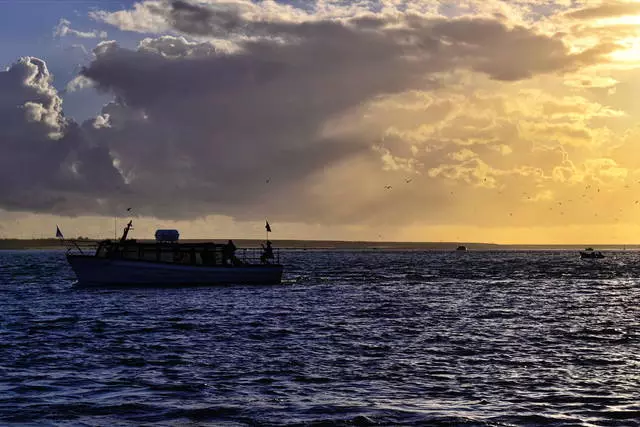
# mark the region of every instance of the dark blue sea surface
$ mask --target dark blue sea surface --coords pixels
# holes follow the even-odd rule
[[[604,260],[580,261],[577,252],[472,252],[285,251],[285,280],[281,286],[235,286],[144,289],[79,289],[61,251],[2,251],[0,255],[0,424],[118,426],[163,425],[298,425],[327,426],[406,425],[518,426],[529,425],[584,426],[640,426],[640,252],[609,252]]]

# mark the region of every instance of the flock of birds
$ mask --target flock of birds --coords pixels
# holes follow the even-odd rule
[[[559,210],[562,206],[568,206],[568,203],[572,203],[574,200],[569,198],[564,205],[562,201],[557,201],[556,203]],[[526,200],[531,201],[535,199],[532,196],[526,192],[522,192],[523,199],[526,195]],[[384,190],[392,190],[394,186],[390,185],[384,185]],[[403,183],[408,184],[414,180],[411,178],[405,178]],[[590,184],[585,186],[585,192],[590,190],[594,187]],[[589,196],[586,192],[581,195],[581,199],[585,199]],[[633,205],[640,205],[640,200],[635,200]],[[600,187],[596,187],[596,192],[600,194],[601,190]],[[268,184],[271,182],[271,178],[267,178],[265,182]],[[561,216],[565,214],[564,210],[558,211]],[[549,211],[553,211],[554,207],[552,206],[548,208]],[[454,196],[454,191],[451,191],[449,195]],[[596,211],[593,215],[595,217],[599,216]],[[623,187],[629,189],[630,187],[628,184]],[[513,212],[509,212],[509,216],[513,216]],[[503,194],[503,191],[498,191],[498,194]],[[614,218],[616,222],[619,221],[619,218]],[[622,207],[618,212],[623,212]],[[486,182],[488,178],[484,178],[484,182]],[[640,184],[640,181],[637,182]]]
[[[556,204],[559,209],[563,206],[569,206],[567,204],[575,201],[572,199],[568,199],[563,205],[563,201],[557,201]],[[534,200],[532,196],[526,192],[522,192],[523,199],[526,195],[526,200],[530,201]],[[591,184],[585,185],[585,190],[588,191],[594,188]],[[386,190],[391,190],[393,187],[390,185],[385,185],[384,188]],[[581,195],[581,198],[586,200],[588,195],[586,192]],[[640,200],[635,200],[633,205],[640,205]],[[413,179],[404,179],[405,183],[410,183]],[[600,187],[596,187],[595,189],[597,193],[600,193],[601,191]],[[565,214],[564,210],[558,211],[561,216]],[[554,211],[554,206],[548,207],[549,211]],[[629,189],[630,187],[629,185],[625,185],[624,188]],[[455,193],[451,190],[450,194],[452,197]],[[597,218],[598,214],[596,211],[593,215]],[[619,212],[623,212],[623,208],[619,208]],[[513,212],[509,212],[509,216],[513,216]],[[619,218],[614,218],[615,222],[619,221]],[[503,194],[502,191],[498,191],[498,194]],[[488,178],[484,178],[485,183]],[[638,183],[640,184],[640,180]]]
[[[384,188],[386,190],[391,190],[393,187],[390,185],[385,185]],[[413,180],[409,178],[404,180],[407,184],[411,182]]]
[[[563,206],[567,206],[575,200],[572,199],[567,199],[563,205],[563,201],[559,201],[555,202],[556,207],[560,215],[564,216],[564,210],[558,210],[563,208]],[[594,188],[593,185],[589,184],[584,187],[585,192],[581,196],[582,201],[587,201],[589,196],[588,192]],[[522,192],[523,199],[525,196],[527,201],[531,201],[536,199],[526,192]],[[387,191],[394,189],[392,185],[386,184],[388,185],[384,185],[384,190]],[[414,180],[411,178],[404,178],[404,183],[408,184]],[[640,205],[640,200],[635,200],[633,205],[637,206]],[[596,193],[601,193],[600,187],[595,187]],[[548,211],[554,211],[554,206],[549,206]],[[271,178],[267,178],[265,182],[268,184],[271,182]],[[598,213],[594,211],[593,216],[598,218]],[[513,212],[509,212],[508,215],[513,218]],[[614,221],[618,222],[620,218],[614,217]],[[451,191],[449,195],[454,196],[454,191]],[[630,185],[625,185],[624,188],[629,189]],[[498,191],[498,194],[503,194],[503,191]],[[618,212],[624,212],[621,207]],[[377,238],[383,238],[380,233]],[[488,178],[484,178],[485,183]],[[639,180],[637,184],[640,184]],[[593,195],[591,199],[593,201]]]

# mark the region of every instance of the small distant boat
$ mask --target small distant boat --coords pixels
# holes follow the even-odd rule
[[[468,251],[468,248],[466,246],[462,245],[461,245],[456,248],[456,251]]]
[[[236,258],[236,249],[232,242],[221,244],[211,242],[197,243],[183,243],[178,241],[178,230],[157,230],[155,242],[139,242],[134,239],[127,239],[128,233],[132,226],[131,220],[124,230],[123,236],[118,240],[106,240],[99,242],[95,254],[86,254],[76,243],[72,242],[80,253],[72,253],[70,248],[66,256],[69,263],[76,275],[80,285],[97,286],[111,285],[124,286],[166,286],[224,284],[280,284],[284,267],[279,263],[279,253],[273,250],[269,240],[260,255],[248,256],[246,250]]]
[[[589,247],[589,248],[584,249],[586,250],[580,252],[580,257],[583,259],[601,259],[605,257],[600,251],[595,251],[594,249]]]

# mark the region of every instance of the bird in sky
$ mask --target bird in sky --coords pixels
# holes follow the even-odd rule
[[[388,190],[392,188],[392,186],[390,185],[386,185],[384,188]]]
[[[409,183],[413,180],[411,179],[405,179],[406,184],[407,183]]]

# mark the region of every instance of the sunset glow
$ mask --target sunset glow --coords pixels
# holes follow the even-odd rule
[[[76,16],[70,10],[47,16],[46,35],[27,35],[22,51],[2,56],[0,112],[1,179],[9,184],[0,193],[0,237],[48,237],[56,223],[79,235],[101,237],[113,235],[113,218],[124,220],[129,206],[134,208],[137,237],[149,237],[157,227],[178,226],[186,237],[260,238],[264,217],[274,224],[274,239],[330,239],[388,241],[472,241],[502,243],[640,243],[640,2],[557,1],[543,7],[519,2],[467,0],[460,2],[412,1],[400,2],[295,2],[279,1],[207,0],[187,2],[146,0],[104,10],[85,9]],[[47,51],[37,48],[38,36],[52,39]]]

